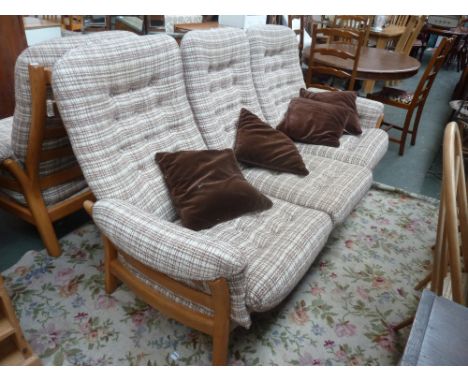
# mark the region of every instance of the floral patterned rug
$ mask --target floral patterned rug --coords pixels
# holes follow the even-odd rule
[[[395,333],[392,326],[415,313],[419,296],[412,288],[426,274],[431,258],[430,247],[435,240],[437,217],[436,202],[385,187],[375,185],[344,224],[334,230],[321,254],[301,282],[285,301],[273,311],[255,316],[251,330],[237,328],[232,332],[230,342],[230,365],[396,365],[401,355],[410,329]],[[99,234],[94,225],[88,224],[62,239],[63,255],[57,259],[49,257],[43,252],[28,251],[16,265],[3,273],[27,340],[45,365],[210,365],[211,342],[209,337],[166,318],[139,300],[124,285],[108,297],[103,288],[103,252]]]

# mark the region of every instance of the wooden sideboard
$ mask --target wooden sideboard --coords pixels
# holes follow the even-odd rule
[[[0,16],[0,99],[0,118],[4,118],[13,115],[15,103],[14,82],[14,69],[16,60],[18,56],[27,46],[22,16]]]

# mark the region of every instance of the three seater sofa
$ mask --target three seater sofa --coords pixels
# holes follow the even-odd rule
[[[311,174],[304,177],[256,168],[241,168],[246,179],[273,200],[273,207],[266,211],[248,214],[201,231],[191,231],[180,224],[161,173],[154,159],[156,152],[233,148],[236,122],[242,106],[266,119],[253,69],[253,50],[260,48],[249,39],[252,32],[228,28],[191,32],[184,37],[180,48],[172,37],[162,35],[108,42],[94,42],[71,50],[55,63],[52,77],[53,91],[74,152],[97,202],[85,205],[103,235],[105,250],[105,288],[110,294],[121,280],[149,304],[175,319],[213,337],[213,364],[227,363],[229,333],[237,324],[247,328],[251,325],[251,313],[269,310],[280,303],[298,283],[324,246],[333,227],[343,221],[369,189],[372,179],[371,168],[313,153],[303,152],[303,159]],[[255,29],[255,36],[265,35],[269,50],[281,50],[285,45],[295,58],[294,77],[298,71],[297,42],[288,28],[274,28],[278,39],[270,38],[271,29]],[[358,107],[369,127],[380,119],[383,109],[379,103],[360,99]],[[297,96],[302,83],[297,88],[289,97]],[[384,148],[387,137],[379,134]],[[362,147],[367,142],[363,139],[355,147]]]

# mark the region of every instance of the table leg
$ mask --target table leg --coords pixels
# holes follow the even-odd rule
[[[365,80],[363,83],[362,91],[366,94],[372,93],[375,83],[375,81],[373,80]]]

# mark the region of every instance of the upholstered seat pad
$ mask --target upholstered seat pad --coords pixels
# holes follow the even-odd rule
[[[332,223],[328,215],[322,212],[299,206],[277,199],[272,198],[273,207],[269,210],[260,213],[250,214],[215,226],[208,230],[202,231],[221,242],[226,242],[239,249],[246,259],[245,279],[246,287],[246,303],[248,310],[257,312],[267,310],[275,306],[285,298],[299,281],[313,262],[324,245],[332,229]]]
[[[13,152],[11,146],[11,135],[13,120],[13,116],[8,118],[2,119],[0,121],[0,162],[8,158],[13,157]]]
[[[385,154],[388,147],[388,135],[385,131],[378,129],[363,129],[363,133],[358,136],[345,134],[340,139],[340,147],[336,148],[320,145],[316,145],[300,143],[295,143],[302,154],[308,154],[337,160],[348,163],[373,169]]]
[[[304,177],[297,175],[277,172],[259,168],[250,168],[243,171],[245,177],[252,185],[269,196],[281,199],[302,206],[322,211],[330,215],[334,224],[343,222],[355,206],[368,191],[372,182],[372,174],[369,169],[331,159],[310,155],[303,155],[304,162],[310,174]]]

